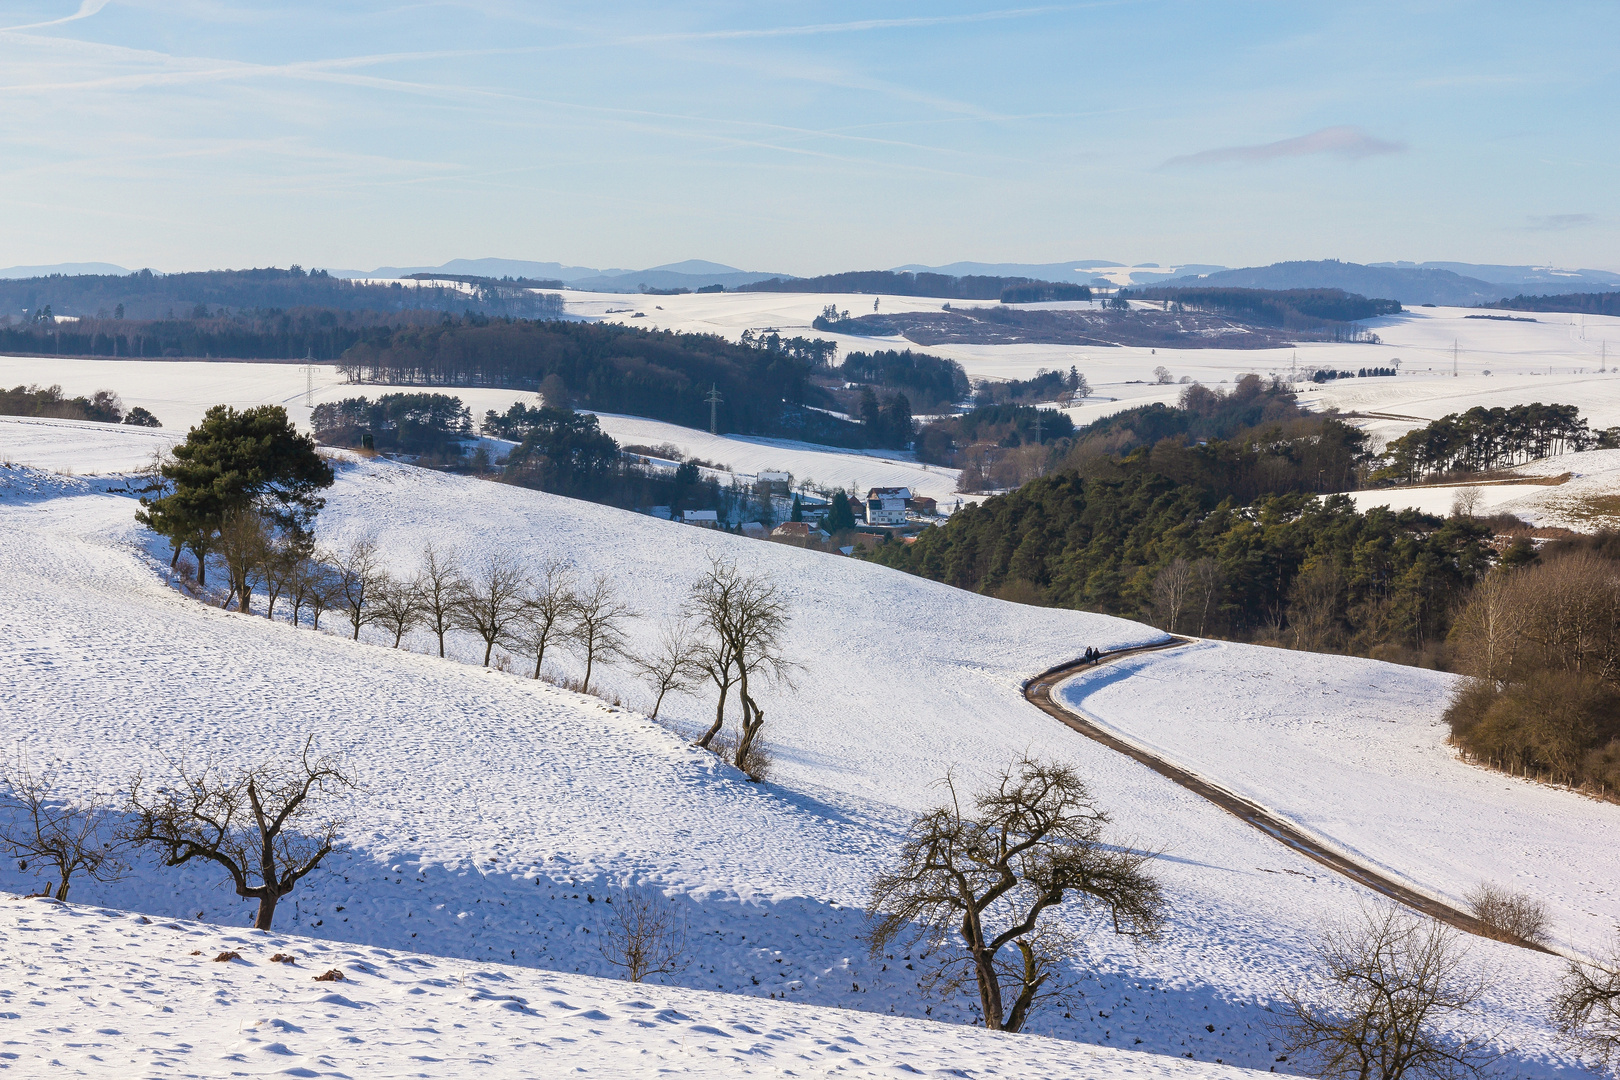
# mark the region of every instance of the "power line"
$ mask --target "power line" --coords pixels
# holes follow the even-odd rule
[[[723,400],[717,389],[717,384],[711,384],[711,390],[706,398],[711,406],[711,422],[710,427],[711,435],[717,434],[717,406]]]

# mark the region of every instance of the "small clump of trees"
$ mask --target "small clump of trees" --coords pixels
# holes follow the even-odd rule
[[[931,968],[924,987],[936,993],[955,993],[972,986],[977,992],[986,1028],[1019,1032],[1038,1005],[1063,1000],[1073,989],[1063,970],[1079,949],[1080,935],[1058,911],[1067,899],[1107,917],[1116,933],[1150,938],[1159,932],[1166,904],[1162,888],[1147,867],[1153,855],[1104,841],[1110,820],[1072,766],[1025,757],[1000,772],[997,779],[969,800],[962,799],[953,776],[944,779],[947,802],[915,819],[891,867],[872,881],[867,909],[872,957],[879,960],[897,947],[919,949]]]
[[[182,550],[189,549],[196,558],[199,584],[206,585],[207,555],[225,546],[228,566],[234,565],[231,592],[246,601],[252,585],[241,570],[250,560],[247,550],[273,544],[290,558],[311,543],[311,525],[325,502],[317,493],[335,482],[332,467],[318,454],[313,440],[297,431],[281,406],[261,406],[240,411],[231,406],[216,405],[158,468],[166,493],[143,496],[137,520],[169,539],[174,552],[170,567],[177,566]]]
[[[1458,670],[1468,676],[1454,694],[1446,713],[1452,740],[1471,760],[1518,774],[1586,788],[1607,795],[1620,786],[1620,565],[1587,549],[1552,555],[1517,569],[1499,568],[1483,577],[1464,603],[1451,636]]]
[[[109,390],[99,390],[88,396],[67,397],[59,384],[43,388],[36,385],[17,386],[9,390],[0,387],[0,415],[68,419],[146,427],[162,427],[156,417],[144,407],[136,406],[125,412],[117,394]]]

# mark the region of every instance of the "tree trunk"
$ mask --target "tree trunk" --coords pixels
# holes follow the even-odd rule
[[[582,692],[589,693],[589,688],[594,656],[594,648],[587,648],[587,659],[582,688]]]
[[[486,639],[486,650],[483,662],[483,667],[489,667],[492,653],[494,638],[490,637]],[[589,661],[587,667],[587,683],[589,674]]]
[[[696,743],[699,747],[707,749],[715,736],[719,734],[723,726],[726,700],[729,694],[730,682],[720,684],[720,693],[717,702],[715,719],[712,725]]]
[[[253,928],[267,931],[271,929],[275,911],[279,898],[273,891],[267,890],[265,894],[261,896],[258,910]]]
[[[441,624],[436,630],[438,639],[439,657],[444,659],[445,653],[445,631]]]

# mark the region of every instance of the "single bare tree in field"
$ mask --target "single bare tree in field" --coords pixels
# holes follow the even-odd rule
[[[360,539],[353,543],[336,557],[333,568],[333,596],[337,605],[344,611],[352,626],[352,639],[357,641],[362,627],[375,620],[377,593],[385,578],[380,556],[373,541],[369,539]]]
[[[643,888],[624,891],[611,906],[612,915],[600,936],[599,951],[614,966],[624,969],[626,980],[639,983],[649,975],[674,973],[686,965],[687,948],[685,920],[667,898],[654,890]]]
[[[19,861],[40,860],[54,868],[59,882],[54,894],[57,900],[67,900],[72,877],[77,874],[102,882],[118,880],[128,868],[119,855],[126,842],[117,830],[112,814],[113,801],[98,794],[72,801],[58,792],[50,773],[36,773],[20,758],[0,770],[0,785],[7,789],[15,805],[8,814],[0,813],[0,848]]]
[[[393,648],[400,648],[403,635],[419,624],[422,618],[419,595],[413,584],[384,575],[374,591],[373,621],[393,635]]]
[[[1435,920],[1417,917],[1392,903],[1364,910],[1358,922],[1326,933],[1317,951],[1327,974],[1325,1001],[1318,1003],[1295,991],[1284,991],[1284,1014],[1278,1030],[1288,1055],[1325,1080],[1400,1080],[1405,1077],[1429,1080],[1468,1080],[1480,1076],[1500,1055],[1490,1049],[1492,1038],[1481,1035],[1451,1036],[1436,1025],[1447,1018],[1475,1017],[1487,984],[1462,972],[1466,954],[1457,932]]]
[[[259,900],[255,929],[270,930],[277,903],[332,852],[346,819],[318,805],[330,797],[359,786],[353,776],[332,758],[311,759],[312,736],[297,761],[281,766],[262,765],[232,774],[210,764],[194,770],[179,763],[175,781],[147,796],[139,775],[131,783],[130,808],[137,820],[132,836],[133,841],[157,849],[170,867],[198,859],[218,864],[231,876],[237,895]]]
[[[1069,766],[1024,758],[1014,763],[964,808],[952,777],[944,780],[949,803],[920,816],[912,825],[893,868],[872,881],[867,912],[873,923],[869,949],[877,959],[896,942],[921,944],[936,967],[931,983],[934,990],[954,992],[972,983],[977,988],[987,1028],[1017,1032],[1039,1002],[1060,999],[1069,991],[1061,979],[1060,963],[1075,952],[1078,944],[1047,914],[1071,896],[1110,915],[1115,933],[1152,936],[1160,930],[1164,901],[1159,883],[1146,869],[1152,855],[1103,843],[1103,831],[1111,818],[1095,804],[1085,784]]]
[[[671,691],[684,691],[693,687],[705,674],[699,658],[699,646],[689,619],[667,621],[661,626],[658,643],[651,654],[634,660],[636,668],[651,684],[656,696],[651,718],[657,719],[664,698]]]
[[[1152,594],[1154,614],[1161,628],[1171,633],[1177,632],[1195,580],[1191,564],[1184,558],[1178,557],[1160,571],[1153,581]]]
[[[600,575],[587,587],[576,591],[572,615],[572,638],[577,648],[584,652],[585,670],[581,691],[588,693],[594,663],[624,655],[625,638],[624,623],[636,615],[631,606],[620,598],[611,580],[605,575]]]
[[[488,668],[494,646],[506,638],[522,614],[527,583],[521,569],[504,553],[496,553],[476,575],[466,580],[457,593],[454,608],[455,626],[475,634],[487,644],[482,665]]]
[[[530,583],[523,598],[521,613],[509,636],[509,644],[522,653],[536,656],[533,679],[540,678],[546,651],[553,646],[565,644],[572,640],[573,618],[576,601],[571,574],[564,562],[554,561],[547,564],[539,578]]]
[[[454,552],[440,552],[429,544],[423,551],[415,585],[425,625],[437,638],[440,658],[445,656],[445,635],[455,627],[456,601],[466,586]]]

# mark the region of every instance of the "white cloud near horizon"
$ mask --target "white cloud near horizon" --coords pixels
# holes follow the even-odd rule
[[[1323,128],[1305,135],[1263,144],[1218,148],[1170,158],[1160,168],[1195,167],[1210,165],[1262,163],[1282,159],[1326,154],[1349,159],[1360,159],[1374,156],[1403,153],[1407,150],[1406,144],[1377,138],[1357,127],[1340,125]]]

